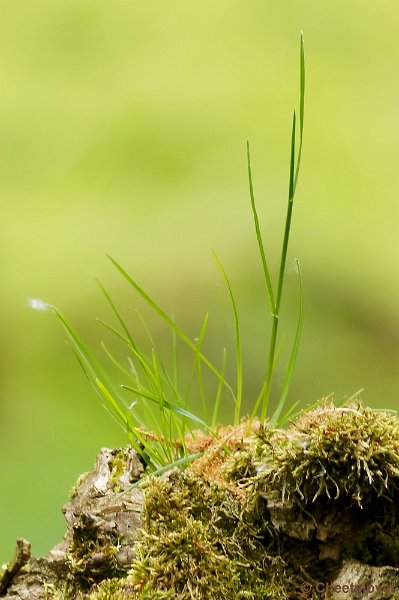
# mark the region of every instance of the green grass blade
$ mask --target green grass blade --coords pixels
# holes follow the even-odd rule
[[[108,348],[104,342],[101,342],[102,349],[109,360],[123,375],[132,381],[133,381],[136,386],[139,382],[136,369],[133,374],[130,368],[125,367],[112,353]]]
[[[146,457],[147,455],[150,460],[154,468],[158,468],[170,462],[170,455],[169,448],[165,445],[164,445],[159,441],[154,441],[152,437],[148,437],[144,431],[140,431],[139,429],[135,429],[134,434],[139,442],[141,446],[141,454],[147,462]]]
[[[296,330],[292,349],[289,362],[286,371],[279,402],[270,420],[271,426],[275,426],[278,420],[286,400],[291,382],[298,352],[302,326],[303,316],[303,288],[301,271],[298,259],[295,260],[298,273],[299,285],[299,311]]]
[[[132,347],[128,339],[123,336],[117,329],[100,318],[96,318],[96,321],[101,325],[112,333],[127,345],[130,347]]]
[[[133,376],[128,369],[125,368],[116,358],[110,351],[102,341],[101,345],[103,350],[105,354],[109,360],[124,376],[132,381],[137,388],[139,384],[138,379]],[[139,426],[145,426],[144,422],[143,422],[138,419]]]
[[[157,354],[154,348],[152,348],[152,354],[151,352],[152,358],[153,372],[156,383],[157,395],[160,401],[160,405],[161,411],[163,408],[164,400],[166,400],[161,380],[158,361]]]
[[[202,372],[200,366],[200,359],[199,355],[201,350],[201,344],[198,345],[199,338],[197,338],[196,345],[196,349],[192,363],[190,377],[188,381],[187,388],[185,394],[185,399],[184,406],[187,407],[190,400],[191,388],[195,374],[197,373],[198,378],[202,377]],[[203,329],[205,323],[205,327],[208,319],[208,313],[206,313],[203,324],[202,323],[201,332]],[[202,384],[202,381],[199,381],[200,385]],[[201,395],[201,389],[200,392]]]
[[[108,389],[113,389],[119,406],[125,406],[123,398],[119,396],[112,381],[107,374],[96,358],[70,324],[58,309],[52,307],[58,319],[64,328],[72,345],[74,351],[85,371],[94,388],[98,391],[97,379],[101,380]],[[115,413],[115,405],[113,400],[110,405],[111,412]],[[118,409],[115,414],[116,417],[121,424],[120,418],[121,414]],[[108,394],[104,398],[107,404],[109,399]],[[125,418],[123,418],[123,425],[125,428]]]
[[[97,282],[101,290],[109,304],[117,319],[122,327],[122,328],[125,333],[130,345],[134,348],[136,348],[135,344],[128,328],[125,322],[106,289],[100,281],[100,280],[96,279]]]
[[[295,150],[295,137],[296,117],[294,112],[292,123],[291,139],[290,170],[288,197],[288,204],[285,222],[284,235],[280,261],[276,299],[273,316],[272,330],[270,338],[269,355],[267,364],[265,385],[260,416],[261,423],[265,421],[268,410],[271,386],[274,369],[277,338],[281,302],[285,273],[285,267],[287,260],[288,243],[290,236],[293,203],[294,197]]]
[[[209,431],[210,429],[206,423],[201,419],[195,415],[184,408],[179,406],[172,403],[167,400],[163,399],[162,402],[163,407],[175,413],[185,417],[197,423],[205,429]],[[161,403],[160,399],[156,396],[139,389],[131,386],[126,385],[122,385],[121,387],[153,402],[155,402],[159,407]]]
[[[112,413],[116,416],[119,422],[124,425],[127,432],[128,426],[126,415],[126,413],[122,411],[119,404],[115,400],[113,396],[102,381],[98,378],[96,378],[95,383],[102,395],[107,401],[107,406],[111,409]]]
[[[205,396],[204,392],[202,371],[200,355],[202,344],[206,330],[209,316],[209,312],[207,312],[204,319],[196,345],[196,351],[194,361],[194,365],[197,365],[199,391],[201,400],[202,410],[203,416],[205,423],[208,419],[207,405]]]
[[[180,396],[180,389],[179,368],[179,363],[178,348],[177,337],[175,329],[172,329],[172,354],[173,386]],[[174,317],[172,314],[172,320],[174,323]]]
[[[300,119],[299,130],[300,134],[298,158],[295,166],[296,140],[296,114],[294,110],[291,137],[290,166],[289,177],[289,185],[288,202],[282,248],[280,262],[275,305],[273,315],[273,320],[269,354],[261,411],[261,423],[265,420],[267,414],[273,371],[274,359],[278,330],[280,309],[285,273],[288,247],[292,218],[293,204],[298,177],[302,150],[303,125],[304,119],[305,95],[305,65],[304,42],[303,34],[301,34],[300,67]],[[258,400],[255,406],[257,410]]]
[[[296,145],[295,147],[296,141],[296,113],[294,110],[293,117],[292,129],[291,138],[291,144],[290,163],[289,186],[289,204],[293,204],[292,203],[294,197],[295,189],[294,185],[295,179],[295,155]],[[284,248],[285,237],[283,243],[283,250]],[[288,225],[290,225],[290,221],[288,221]],[[287,219],[286,222],[287,225]]]
[[[300,403],[299,400],[295,402],[294,402],[275,425],[269,424],[273,427],[274,425],[277,429],[283,427],[290,417],[294,412],[294,411]]]
[[[116,497],[121,497],[128,493],[137,487],[141,486],[146,480],[149,476],[155,477],[159,476],[166,472],[175,468],[179,468],[196,459],[202,456],[204,453],[204,451],[186,456],[162,467],[151,473],[143,476],[137,481],[130,486]]]
[[[243,372],[242,363],[242,351],[241,342],[239,321],[237,308],[230,282],[221,262],[214,249],[212,249],[213,255],[225,281],[232,305],[234,318],[235,331],[237,378],[237,389],[235,407],[234,422],[235,426],[239,423],[241,414],[242,392],[242,385],[243,379],[242,370]]]
[[[301,32],[300,62],[300,113],[299,132],[300,136],[299,145],[298,155],[296,165],[296,169],[294,183],[294,193],[296,188],[300,167],[302,152],[303,134],[304,122],[305,100],[305,86],[306,82],[305,73],[305,62],[304,39],[303,32]]]
[[[132,348],[131,347],[131,351],[138,362],[142,368],[148,383],[153,392],[155,392],[157,388],[157,384],[156,379],[150,367],[151,361],[145,357],[145,355],[139,351]]]
[[[159,428],[159,418],[154,413],[149,403],[140,403],[139,407],[143,413],[144,417],[142,417],[136,409],[134,412],[134,416],[138,426],[144,428],[150,428],[155,432],[158,437],[162,436],[162,432]],[[137,376],[132,375],[128,370],[124,368],[108,349],[104,343],[102,343],[102,347],[106,355],[111,362],[113,364],[129,379],[134,382],[134,387],[138,389],[142,389],[140,382]],[[128,416],[132,414],[132,405],[130,405],[127,412]]]
[[[214,429],[217,423],[218,413],[219,415],[220,402],[221,394],[223,385],[221,380],[218,381],[218,386],[214,404],[213,414],[212,417],[211,428]],[[227,354],[226,348],[223,348],[222,365],[221,372],[224,376],[226,366],[226,362]]]
[[[169,375],[168,371],[157,350],[157,346],[146,321],[140,312],[137,309],[136,312],[140,320],[147,335],[149,340],[152,347],[152,353],[155,353],[155,357],[152,355],[152,360],[154,364],[154,359],[156,359],[157,370],[156,374],[154,368],[154,374],[158,383],[162,388],[165,386],[171,391],[176,401],[181,401],[181,398],[179,392],[176,388],[173,380]]]
[[[250,145],[248,140],[247,142],[247,165],[249,186],[250,198],[256,233],[257,242],[261,258],[264,275],[266,284],[267,292],[271,313],[274,313],[275,302],[273,288],[271,281],[270,272],[268,266],[262,237],[260,229],[259,220],[257,212],[254,194],[252,174],[250,152]]]
[[[153,309],[176,333],[195,354],[195,345],[191,340],[184,332],[162,309],[128,274],[111,256],[107,255],[110,261],[126,280],[137,292]],[[218,379],[222,379],[222,382],[234,397],[234,392],[232,388],[226,380],[211,362],[200,352],[200,357],[202,361]]]

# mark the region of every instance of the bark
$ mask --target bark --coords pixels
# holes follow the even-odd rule
[[[93,471],[80,476],[70,499],[63,508],[67,524],[67,529],[64,539],[50,551],[48,555],[38,558],[30,557],[30,547],[29,542],[18,540],[16,556],[0,579],[0,596],[7,600],[47,600],[52,594],[52,590],[64,590],[67,584],[77,589],[83,589],[89,584],[110,576],[123,573],[132,561],[132,549],[141,520],[143,493],[137,488],[128,491],[133,482],[137,480],[144,469],[141,460],[131,448],[117,449],[103,448],[98,455]]]

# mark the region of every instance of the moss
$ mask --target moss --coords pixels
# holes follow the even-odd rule
[[[74,590],[78,586],[81,590],[89,589],[91,585],[113,577],[122,576],[126,574],[126,569],[121,569],[118,565],[116,558],[118,547],[118,539],[111,533],[105,532],[93,518],[87,515],[82,515],[78,523],[73,529],[73,537],[69,549],[68,555],[74,583]]]
[[[378,498],[396,502],[399,494],[399,422],[395,415],[384,412],[377,412],[362,407],[360,403],[338,408],[330,403],[304,414],[286,431],[264,431],[258,445],[255,460],[258,475],[253,482],[256,493],[261,493],[262,487],[278,492],[282,500],[292,498],[300,505],[313,504],[318,498],[328,501],[342,501],[351,507],[354,503],[360,508],[366,508]]]
[[[110,469],[111,477],[110,481],[111,487],[114,492],[121,492],[122,488],[119,480],[126,471],[126,454],[122,448],[113,454],[111,463],[110,464]]]
[[[276,577],[276,572],[284,572],[284,565],[276,558],[269,556],[264,545],[250,535],[240,518],[242,507],[240,500],[227,489],[219,485],[209,483],[190,473],[174,472],[168,480],[152,479],[147,485],[144,511],[145,527],[140,536],[136,547],[137,555],[131,575],[135,584],[143,585],[141,598],[151,597],[155,591],[165,592],[165,597],[184,600],[194,598],[208,599],[232,597],[237,599],[286,598],[281,583],[282,577]]]
[[[125,579],[112,578],[104,581],[100,585],[95,585],[89,594],[78,595],[75,600],[130,600],[136,597],[135,593],[130,584],[126,583]]]
[[[66,587],[66,585],[64,590],[60,590],[53,584],[49,584],[45,583],[44,586],[44,590],[45,600],[66,600],[67,596]]]
[[[257,444],[248,452],[235,455],[227,473],[230,479],[235,480],[248,491],[243,512],[247,521],[259,533],[274,532],[279,539],[275,549],[285,564],[288,586],[295,589],[306,579],[328,581],[333,580],[345,560],[354,558],[367,564],[399,566],[399,532],[397,513],[399,494],[399,421],[394,414],[369,410],[358,403],[336,408],[332,403],[325,403],[314,410],[303,414],[286,431],[259,428]],[[248,473],[248,464],[253,470]]]
[[[375,581],[399,581],[399,421],[394,414],[372,411],[357,403],[336,408],[330,403],[324,403],[314,410],[304,413],[285,430],[273,430],[258,424],[249,432],[247,422],[225,430],[218,440],[196,439],[205,453],[185,471],[177,469],[157,478],[152,477],[143,482],[144,500],[141,517],[142,526],[130,548],[133,562],[121,568],[116,559],[120,540],[102,523],[82,513],[73,525],[72,538],[69,546],[70,572],[77,585],[68,590],[68,597],[75,600],[208,600],[228,598],[232,600],[300,600],[305,584],[307,600],[325,597],[316,592],[315,582],[341,585],[350,566],[356,564],[361,577],[370,572]],[[112,451],[109,463],[112,491],[118,490],[124,473],[132,477],[126,465],[130,455],[124,449]],[[53,594],[54,599],[67,597]]]

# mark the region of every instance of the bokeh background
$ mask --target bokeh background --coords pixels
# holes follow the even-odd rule
[[[247,192],[245,143],[250,138],[257,201],[272,270],[275,275],[286,206],[291,117],[298,100],[299,32],[304,29],[307,59],[307,94],[303,161],[296,201],[281,329],[288,349],[297,313],[297,278],[290,266],[297,255],[301,261],[304,284],[304,322],[300,353],[289,399],[305,405],[331,393],[338,399],[364,388],[362,398],[370,406],[396,408],[399,379],[399,270],[397,166],[399,159],[399,7],[387,0],[276,2],[268,0],[179,2],[80,0],[64,2],[3,0],[0,28],[0,131],[1,265],[0,430],[1,436],[0,563],[11,558],[16,536],[31,539],[34,554],[46,553],[65,531],[60,508],[80,472],[90,469],[100,446],[124,444],[125,436],[109,418],[88,385],[53,314],[29,311],[27,297],[39,297],[59,307],[93,348],[98,348],[104,333],[94,319],[109,317],[109,310],[93,278],[99,276],[125,314],[131,314],[140,303],[104,256],[110,252],[195,338],[206,310],[210,310],[208,349],[218,357],[226,344],[233,359],[233,323],[228,298],[209,248],[216,248],[235,290],[243,327],[246,400],[248,408],[263,376],[268,332],[268,313]],[[149,323],[162,346],[166,330],[149,313]]]

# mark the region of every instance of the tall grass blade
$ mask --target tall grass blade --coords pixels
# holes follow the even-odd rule
[[[267,414],[274,366],[274,360],[278,330],[282,294],[285,275],[286,263],[292,217],[293,206],[299,170],[302,148],[302,140],[304,115],[305,71],[304,39],[301,33],[300,70],[300,125],[299,123],[300,137],[297,163],[295,160],[296,148],[296,113],[294,110],[291,137],[289,183],[288,202],[279,270],[276,297],[273,315],[272,329],[270,343],[270,348],[260,418],[262,423],[265,419]]]
[[[305,101],[305,87],[306,83],[305,76],[305,61],[304,40],[304,36],[302,31],[301,34],[300,62],[300,116],[299,131],[300,135],[298,155],[296,164],[296,168],[294,184],[294,193],[296,188],[300,168],[302,152],[303,136],[304,121]]]
[[[288,365],[286,371],[279,402],[270,420],[271,426],[275,426],[279,418],[281,412],[286,401],[288,394],[298,353],[303,317],[303,291],[302,278],[299,261],[295,259],[298,274],[299,284],[299,311],[296,330],[292,349]]]
[[[223,385],[222,384],[222,380],[218,380],[218,386],[214,404],[211,426],[212,430],[216,426],[219,412],[221,394]],[[227,352],[225,347],[223,349],[222,364],[221,373],[224,375],[226,367]]]
[[[173,385],[175,390],[180,394],[180,389],[179,368],[179,361],[178,350],[177,337],[175,329],[172,329],[172,349],[173,371]],[[174,318],[172,314],[172,320],[174,323]]]
[[[70,324],[58,309],[52,307],[58,319],[63,326],[72,345],[73,350],[84,368],[85,371],[94,388],[97,389],[96,381],[99,379],[105,383],[108,389],[114,389],[114,384],[96,358]],[[115,389],[114,392],[118,400],[120,407],[125,405],[123,398],[119,396]],[[112,402],[110,406],[112,412],[114,412],[114,403]],[[108,395],[104,399],[108,405]],[[120,416],[119,410],[116,414]]]
[[[237,375],[237,389],[235,407],[234,422],[235,426],[239,423],[241,414],[242,392],[243,380],[242,353],[241,340],[238,313],[236,304],[229,279],[219,258],[215,250],[212,248],[213,255],[225,281],[232,305],[234,318],[235,332],[236,359]]]
[[[275,312],[274,311],[275,304],[273,288],[271,281],[270,272],[268,266],[261,232],[259,223],[254,194],[253,184],[249,141],[247,141],[247,164],[250,198],[256,233],[257,243],[259,249],[266,285],[268,297],[271,313]]]
[[[208,417],[207,404],[204,391],[203,382],[202,368],[200,356],[201,349],[208,322],[209,312],[207,312],[205,316],[203,324],[200,331],[200,334],[196,343],[196,349],[194,361],[194,365],[197,364],[198,378],[198,382],[199,392],[201,400],[202,410],[204,421],[207,421]]]

